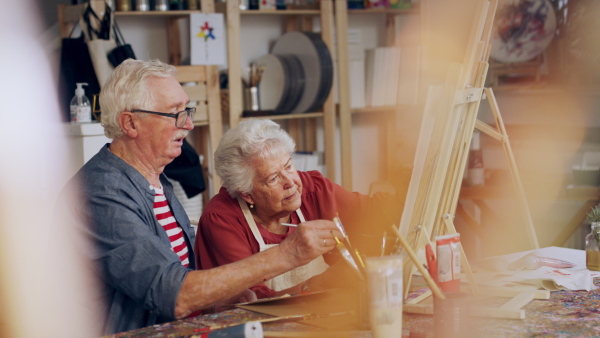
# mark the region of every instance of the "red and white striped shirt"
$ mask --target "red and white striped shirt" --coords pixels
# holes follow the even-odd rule
[[[182,228],[177,223],[172,213],[165,196],[162,188],[153,187],[155,191],[154,206],[153,204],[154,213],[158,221],[166,232],[171,243],[171,248],[179,257],[182,263],[185,267],[189,267],[189,255],[188,248],[185,241]]]

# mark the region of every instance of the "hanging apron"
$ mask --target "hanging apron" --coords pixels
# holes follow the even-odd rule
[[[328,267],[322,256],[319,256],[307,264],[296,268],[264,282],[271,289],[277,291],[283,290],[294,286],[303,282],[316,275],[323,273]],[[238,202],[242,210],[248,224],[256,240],[259,244],[259,250],[262,251],[275,246],[279,244],[271,244],[267,245],[264,241],[245,201],[238,196]],[[296,211],[301,223],[306,221],[299,207]]]

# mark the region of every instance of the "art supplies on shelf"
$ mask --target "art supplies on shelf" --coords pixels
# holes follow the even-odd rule
[[[409,105],[417,103],[418,88],[419,82],[420,52],[420,46],[403,46],[401,47],[380,47],[372,49],[367,49],[364,54],[364,88],[365,92],[364,97],[364,103],[366,107],[392,106],[403,104]],[[359,79],[360,72],[351,73],[353,83]],[[355,56],[350,62],[360,62]],[[351,107],[355,108],[355,104]]]

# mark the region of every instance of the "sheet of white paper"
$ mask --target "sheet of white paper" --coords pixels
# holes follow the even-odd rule
[[[226,35],[223,14],[219,13],[192,13],[190,16],[190,63],[193,65],[226,65]]]
[[[589,291],[595,289],[591,275],[589,270],[585,269],[573,270],[573,268],[565,269],[560,269],[543,266],[536,270],[526,270],[520,271],[511,277],[508,277],[504,280],[511,281],[532,281],[537,284],[540,283],[546,290],[554,291],[562,289],[577,290],[584,290]]]
[[[585,290],[589,291],[595,289],[593,282],[593,277],[600,276],[600,272],[587,270],[585,260],[585,251],[573,249],[557,247],[547,247],[541,249],[522,252],[490,258],[484,263],[489,267],[493,267],[492,271],[485,271],[476,273],[476,278],[480,284],[491,286],[505,286],[534,285],[538,287],[542,287],[552,291],[561,289],[580,290]],[[529,253],[533,253],[538,256],[563,260],[575,264],[574,268],[562,269],[553,268],[544,266],[536,270],[506,270],[505,268],[511,263],[523,257]]]

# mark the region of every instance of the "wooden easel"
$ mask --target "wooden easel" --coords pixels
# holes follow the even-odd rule
[[[522,207],[522,214],[526,232],[533,248],[538,249],[539,247],[526,197],[509,140],[495,97],[491,88],[485,88],[484,92],[492,111],[496,126],[496,129],[481,121],[476,119],[475,128],[501,142],[508,162],[512,180],[518,196],[519,202]],[[546,290],[537,290],[533,292],[524,292],[508,288],[476,287],[473,292],[482,292],[489,296],[506,297],[511,298],[506,302],[497,308],[489,307],[479,308],[474,315],[484,317],[514,319],[525,319],[525,311],[521,308],[534,299],[549,299],[550,293]],[[405,312],[424,314],[433,314],[433,306],[431,298],[432,292],[425,292],[418,297],[407,299],[404,308]],[[454,229],[451,215],[445,214],[442,219],[448,231]],[[465,258],[460,264],[469,265]],[[472,287],[477,284],[470,283]]]
[[[469,145],[483,91],[483,87],[487,71],[490,46],[489,42],[497,0],[478,2],[477,15],[470,32],[466,53],[463,63],[451,63],[448,68],[444,85],[430,88],[425,106],[425,110],[404,212],[400,222],[400,232],[416,251],[423,248],[433,238],[444,233],[455,233],[452,217],[456,208],[456,203],[468,152]],[[405,294],[407,296],[414,268],[413,263],[407,260],[404,267],[404,276]],[[477,293],[470,267],[462,251],[461,267],[467,275],[474,293]]]
[[[519,203],[522,207],[522,215],[524,223],[526,226],[526,232],[531,246],[535,249],[539,249],[539,245],[535,231],[529,206],[517,167],[515,157],[511,147],[506,129],[499,110],[495,96],[491,88],[485,88],[484,92],[490,106],[493,118],[495,119],[496,129],[479,120],[476,120],[475,128],[489,136],[501,142],[508,164],[513,184],[517,192]]]
[[[524,206],[529,235],[534,248],[538,247],[527,204],[508,139],[492,91],[485,88],[499,131],[477,120],[478,109],[484,93],[484,84],[487,71],[490,47],[489,42],[497,0],[479,2],[463,64],[453,62],[448,68],[444,85],[430,88],[428,95],[404,212],[400,224],[400,233],[415,250],[423,249],[435,236],[456,233],[453,221],[467,160],[469,146],[473,132],[476,127],[492,137],[502,140],[511,169],[512,176]],[[485,309],[490,316],[509,318],[524,318],[524,312],[519,309],[536,296],[522,293],[513,294],[512,299],[500,308]],[[479,291],[465,254],[461,247],[461,269],[466,274],[472,294],[477,295]],[[413,263],[407,259],[404,264],[404,273],[405,299],[408,294],[414,269]],[[430,304],[427,309],[432,310]]]

